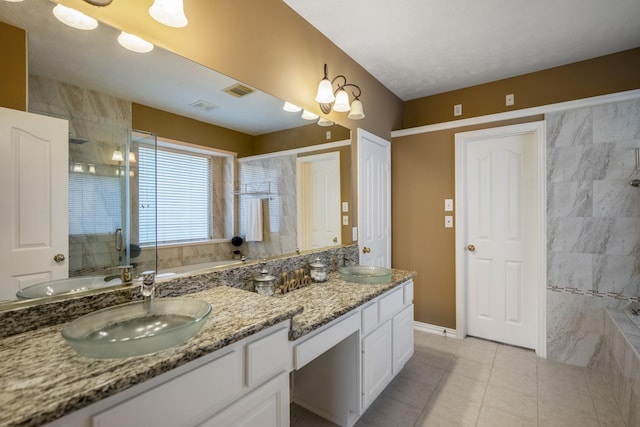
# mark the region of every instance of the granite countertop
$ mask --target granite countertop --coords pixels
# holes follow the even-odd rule
[[[284,294],[276,294],[275,299],[286,301],[289,306],[302,306],[305,310],[293,317],[289,340],[296,340],[354,309],[366,302],[397,286],[414,277],[416,273],[412,271],[394,270],[391,282],[382,284],[362,284],[347,282],[339,279],[338,273],[329,273],[327,282],[319,283]]]
[[[78,356],[64,340],[60,332],[64,325],[51,326],[0,339],[0,426],[37,426],[54,420],[226,346],[287,319],[292,319],[289,340],[295,341],[370,300],[414,277],[416,272],[394,270],[391,282],[383,284],[357,284],[340,280],[337,273],[330,273],[326,283],[318,283],[277,297],[267,297],[235,288],[220,286],[184,296],[208,301],[212,306],[212,312],[198,335],[181,345],[152,354],[123,359],[96,360]]]
[[[184,296],[206,300],[212,305],[212,311],[200,333],[181,345],[153,354],[122,359],[96,360],[78,356],[64,340],[60,332],[63,325],[42,328],[0,340],[0,426],[37,426],[51,421],[152,378],[292,317],[302,311],[301,306],[263,297],[249,292],[224,286],[220,286],[208,290]]]

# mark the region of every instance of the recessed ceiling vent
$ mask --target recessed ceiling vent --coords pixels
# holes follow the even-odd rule
[[[238,83],[237,83],[223,90],[225,91],[225,92],[233,96],[238,97],[242,97],[252,93],[256,91],[255,90],[245,85]]]
[[[189,104],[189,105],[194,108],[207,112],[216,108],[217,108],[216,105],[204,100],[199,100]]]

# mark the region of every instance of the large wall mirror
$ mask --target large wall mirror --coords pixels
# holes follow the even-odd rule
[[[0,21],[28,31],[28,112],[69,120],[69,276],[116,277],[121,264],[134,264],[140,270],[155,268],[170,275],[246,258],[254,260],[351,242],[351,154],[349,129],[318,119],[304,120],[300,113],[283,111],[284,101],[158,47],[147,53],[135,53],[124,49],[117,42],[119,31],[101,23],[96,30],[82,31],[65,26],[52,15],[53,3],[47,0],[32,0],[22,3],[0,2]],[[211,211],[207,226],[185,239],[186,232],[162,235],[158,244],[149,238],[150,220],[143,220],[149,205],[143,184],[152,167],[147,166],[151,155],[158,157],[154,176],[172,176],[168,168],[178,168],[185,180],[195,180],[198,174],[206,175],[209,187],[203,194],[189,193],[193,206],[201,195]],[[11,296],[2,295],[0,307],[16,306]]]

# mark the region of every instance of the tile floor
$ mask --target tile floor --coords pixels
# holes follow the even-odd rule
[[[356,427],[489,426],[493,427],[538,426],[544,427],[579,426],[625,426],[609,386],[604,377],[595,371],[539,359],[530,351],[473,338],[459,340],[416,331],[414,356],[405,367],[358,421]],[[291,427],[329,427],[333,424],[293,404],[291,415]]]

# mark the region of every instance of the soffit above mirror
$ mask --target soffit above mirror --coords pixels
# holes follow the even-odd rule
[[[28,3],[0,2],[0,20],[26,30],[28,35],[28,60],[30,73],[106,93],[127,100],[255,136],[314,123],[303,119],[298,114],[282,111],[283,101],[258,90],[240,98],[224,91],[240,82],[185,58],[157,47],[148,53],[142,54],[128,51],[117,43],[118,31],[101,22],[96,30],[82,31],[68,27],[56,20],[52,13],[55,3],[45,0],[33,0]],[[202,104],[200,109],[191,104]]]

